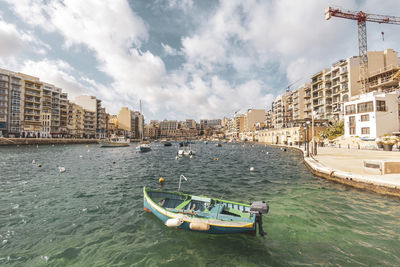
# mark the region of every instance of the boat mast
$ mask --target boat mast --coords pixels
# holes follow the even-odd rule
[[[143,142],[144,136],[144,118],[142,112],[142,103],[140,98],[140,118],[141,124],[140,122],[141,127],[140,132],[140,136],[141,142]]]

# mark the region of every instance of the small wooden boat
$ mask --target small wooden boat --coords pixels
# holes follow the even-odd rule
[[[267,203],[259,201],[249,205],[223,200],[201,196],[197,196],[176,192],[170,192],[148,189],[144,186],[143,190],[144,198],[144,210],[152,213],[162,221],[166,226],[207,233],[218,234],[229,234],[236,233],[255,232],[258,224],[260,234],[264,235],[262,227],[262,214],[268,213],[269,208]]]
[[[101,141],[99,142],[101,147],[125,147],[130,146],[130,140],[122,136],[122,137],[113,136],[108,139],[104,141]]]

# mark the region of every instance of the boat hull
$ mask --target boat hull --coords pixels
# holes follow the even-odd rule
[[[144,153],[142,152],[147,152],[151,151],[151,148],[147,147],[136,147],[136,151],[139,152]]]
[[[100,147],[127,147],[131,145],[128,143],[114,143],[102,142],[104,143],[100,143]]]
[[[236,226],[232,225],[223,225],[226,224],[230,224],[224,221],[212,220],[212,223],[208,220],[173,212],[164,209],[152,200],[148,195],[144,187],[144,210],[152,213],[165,224],[167,220],[177,218],[183,220],[183,223],[176,228],[192,231],[205,233],[212,234],[225,234],[244,233],[248,233],[255,232],[256,228],[255,220],[247,222],[243,222],[242,224]],[[207,230],[194,230],[191,226],[192,223],[197,223],[206,224],[209,226]]]

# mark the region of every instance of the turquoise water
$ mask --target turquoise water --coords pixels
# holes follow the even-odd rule
[[[135,153],[135,146],[123,148],[101,148],[96,145],[75,145],[0,147],[0,265],[23,266],[290,266],[298,265],[381,266],[400,266],[400,200],[347,187],[313,176],[303,164],[301,156],[295,152],[284,152],[276,148],[255,145],[225,144],[220,149],[212,144],[198,143],[194,145],[197,155],[193,158],[175,159],[176,147],[166,147],[154,142],[152,152],[141,154]],[[257,200],[268,200],[271,212],[264,218],[264,230],[268,233],[266,237],[247,235],[211,235],[167,228],[154,215],[143,212],[142,186],[158,187],[157,181],[159,177],[165,177],[165,190],[177,190],[179,174],[184,174],[190,181],[182,183],[182,192],[201,194],[247,203]],[[33,159],[42,165],[41,169],[31,163]],[[57,166],[65,166],[66,172],[60,173]],[[248,170],[254,166],[254,173]]]

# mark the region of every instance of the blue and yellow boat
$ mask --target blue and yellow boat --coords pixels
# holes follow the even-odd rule
[[[166,226],[195,231],[214,234],[226,234],[252,232],[256,232],[258,224],[260,234],[264,235],[262,227],[262,214],[266,214],[269,209],[267,203],[259,201],[255,202],[250,205],[207,197],[190,195],[179,192],[170,192],[148,189],[144,186],[143,190],[144,198],[144,210],[152,213],[162,221]]]

